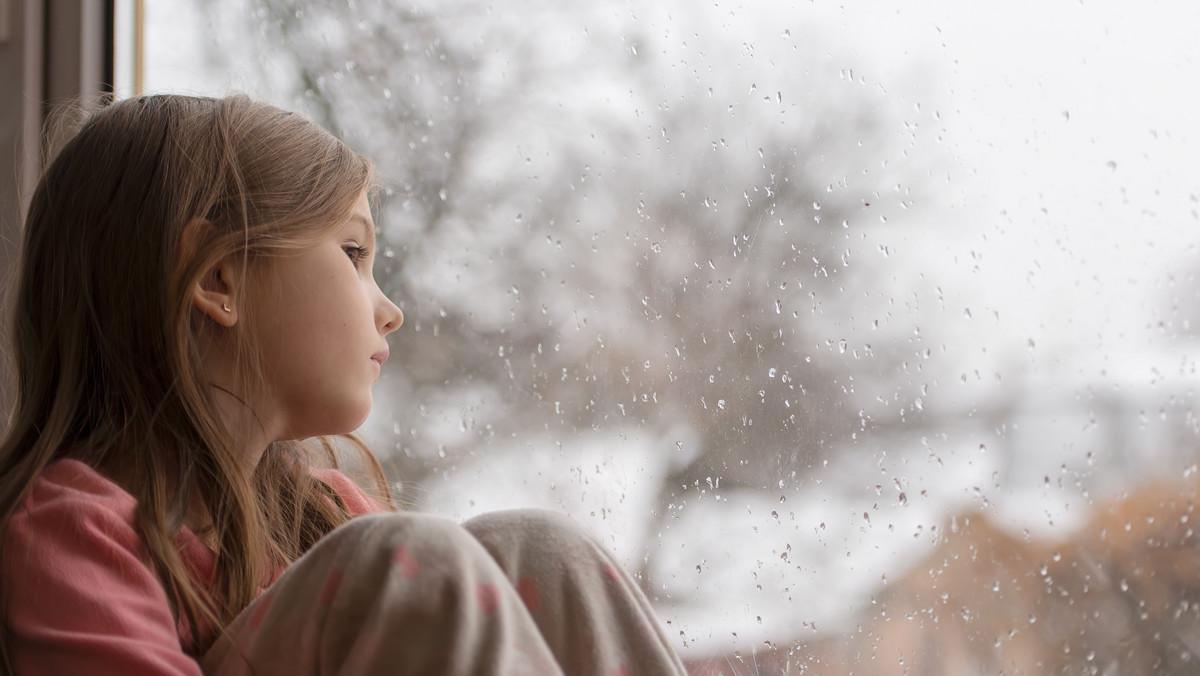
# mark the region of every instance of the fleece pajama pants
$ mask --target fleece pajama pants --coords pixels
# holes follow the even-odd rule
[[[461,525],[431,516],[408,513],[363,516],[350,521],[320,541],[235,619],[201,661],[210,676],[267,675],[522,675],[635,676],[686,673],[638,587],[604,548],[565,518],[547,512],[513,511],[488,514]]]

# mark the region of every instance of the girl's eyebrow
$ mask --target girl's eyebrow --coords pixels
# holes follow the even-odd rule
[[[365,244],[369,247],[373,247],[375,243],[375,235],[373,223],[367,218],[360,214],[356,213],[351,216],[351,221],[357,221],[363,228]]]

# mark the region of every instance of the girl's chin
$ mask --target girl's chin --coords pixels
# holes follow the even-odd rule
[[[310,417],[306,422],[310,423],[301,429],[290,430],[282,440],[291,440],[295,441],[325,436],[334,436],[350,434],[359,430],[366,421],[371,410],[371,401],[369,396],[364,404],[345,411],[340,415],[328,416],[318,426],[311,423],[317,422]]]

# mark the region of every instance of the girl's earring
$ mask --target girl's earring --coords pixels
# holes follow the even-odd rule
[[[224,312],[229,313],[232,311],[231,308],[228,303],[222,303],[222,308]]]

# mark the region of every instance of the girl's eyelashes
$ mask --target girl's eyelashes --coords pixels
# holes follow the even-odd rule
[[[342,248],[348,257],[356,266],[367,259],[371,251],[366,247],[354,245],[347,245]]]

